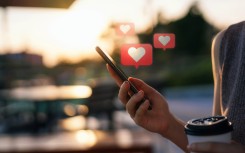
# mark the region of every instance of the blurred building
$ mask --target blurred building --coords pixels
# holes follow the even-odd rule
[[[39,66],[43,65],[43,60],[42,56],[35,54],[34,54],[23,52],[19,53],[16,53],[0,55],[0,65],[2,69],[2,67],[11,66],[16,66],[33,65],[38,66],[39,64]]]
[[[43,60],[42,56],[36,54],[32,54],[24,52],[20,52],[22,53],[12,53],[8,54],[0,55],[0,89],[8,88],[12,87],[12,85],[13,81],[20,80],[26,80],[32,78],[32,76],[33,76],[39,73],[43,70],[44,66],[43,64]]]

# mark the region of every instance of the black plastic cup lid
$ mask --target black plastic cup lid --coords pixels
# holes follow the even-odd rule
[[[232,131],[233,129],[231,122],[228,121],[227,117],[223,116],[209,116],[211,117],[207,117],[198,119],[193,119],[187,122],[187,123],[185,126],[185,130],[186,134],[191,135],[202,136],[213,135],[217,135],[227,133]]]

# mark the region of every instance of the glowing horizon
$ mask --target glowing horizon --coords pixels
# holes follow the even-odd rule
[[[101,39],[102,34],[111,33],[113,31],[108,31],[112,23],[121,22],[133,22],[135,25],[136,33],[141,33],[145,31],[150,27],[154,26],[157,22],[157,13],[161,12],[165,21],[174,21],[184,17],[193,3],[198,2],[198,6],[207,22],[220,29],[221,30],[227,27],[228,25],[245,19],[243,8],[245,7],[245,2],[241,0],[232,1],[228,0],[222,1],[222,6],[220,1],[204,0],[197,1],[195,0],[175,0],[171,1],[165,0],[156,0],[152,1],[144,0],[136,0],[130,1],[120,0],[116,1],[110,0],[104,0],[103,2],[96,0],[76,0],[69,9],[55,9],[8,7],[6,17],[7,21],[6,26],[7,33],[4,34],[4,28],[3,9],[1,9],[0,20],[0,33],[3,37],[0,40],[0,54],[9,53],[16,53],[24,50],[30,53],[42,55],[46,66],[55,66],[60,60],[64,60],[75,63],[83,59],[93,59],[98,58],[93,48],[97,45],[106,48],[110,54],[114,48],[113,38],[110,37]],[[134,36],[124,38],[114,38],[115,39],[125,42],[132,42],[137,43],[138,39]]]

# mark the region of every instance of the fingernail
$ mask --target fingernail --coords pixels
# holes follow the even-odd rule
[[[140,95],[143,95],[144,93],[141,89],[139,92]]]
[[[122,85],[126,85],[129,84],[128,81],[124,81]]]

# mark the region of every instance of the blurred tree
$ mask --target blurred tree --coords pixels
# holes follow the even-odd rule
[[[171,22],[167,24],[161,23],[161,14],[158,15],[159,21],[157,25],[151,29],[148,30],[152,32],[149,32],[138,34],[141,43],[149,43],[153,44],[153,35],[156,33],[174,33],[176,36],[176,46],[174,49],[170,49],[173,53],[174,54],[191,56],[192,55],[199,55],[203,54],[208,55],[211,53],[206,51],[210,51],[211,42],[213,35],[218,31],[214,27],[207,23],[203,17],[197,6],[197,4],[194,4],[190,9],[190,10],[185,17],[176,21]],[[156,51],[159,51],[163,49],[156,49],[155,54],[160,53]]]
[[[206,22],[199,10],[196,2],[190,9],[186,16],[179,20],[168,23],[161,23],[161,14],[158,15],[159,21],[153,29],[149,29],[146,33],[137,34],[141,43],[149,43],[153,44],[153,35],[156,33],[174,33],[176,37],[176,45],[174,49],[168,49],[166,50],[153,48],[154,60],[153,64],[149,70],[148,74],[154,74],[161,77],[166,80],[168,85],[183,85],[212,83],[211,55],[211,44],[214,34],[218,32],[213,26]]]

